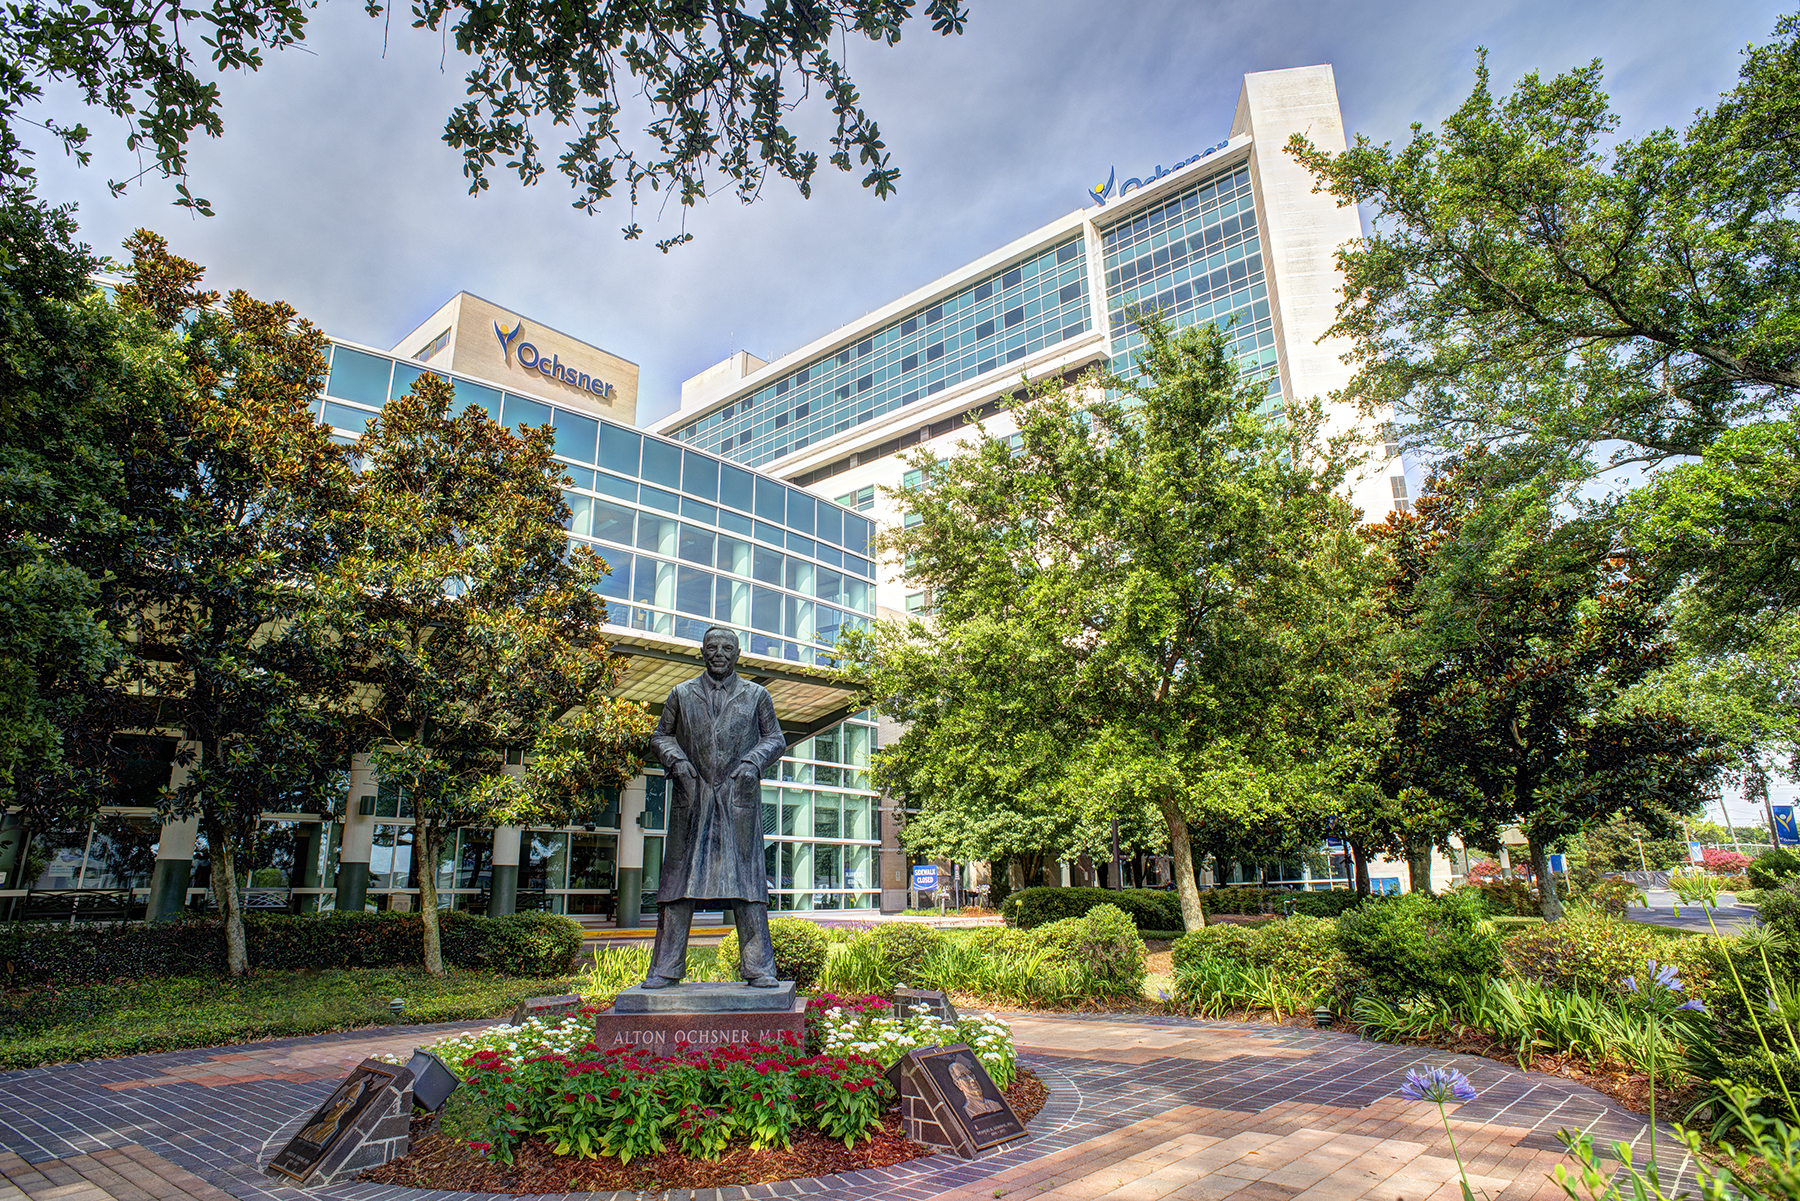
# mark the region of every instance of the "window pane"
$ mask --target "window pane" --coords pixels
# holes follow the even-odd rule
[[[761,582],[779,586],[782,582],[784,556],[780,553],[760,546],[754,546],[754,578]]]
[[[799,490],[790,488],[787,492],[787,524],[789,528],[808,535],[812,534],[814,526],[815,498]]]
[[[633,544],[633,527],[636,515],[633,510],[601,500],[595,500],[593,504],[593,536],[622,545],[629,546]]]
[[[675,489],[680,487],[682,451],[679,447],[653,439],[644,439],[641,479]]]
[[[714,558],[714,547],[715,535],[710,532],[682,522],[680,529],[680,537],[678,551],[678,557],[688,562],[712,566]]]
[[[583,495],[565,491],[562,496],[572,512],[568,527],[572,534],[587,535],[591,533],[592,499]]]
[[[675,553],[678,523],[674,519],[661,518],[645,513],[639,515],[637,548],[673,557]]]
[[[379,407],[387,400],[392,361],[339,345],[334,347],[326,394],[339,398]]]
[[[815,537],[819,540],[837,546],[842,545],[842,510],[830,505],[820,504],[817,509]]]
[[[552,423],[552,414],[550,406],[537,401],[509,394],[505,394],[502,407],[502,424],[510,428],[525,426],[534,427]]]
[[[323,415],[324,423],[336,429],[341,429],[357,434],[362,434],[375,414],[348,406],[325,401]]]
[[[730,464],[722,464],[721,469],[720,489],[718,498],[720,502],[746,512],[752,511],[755,477],[748,471]]]
[[[679,567],[675,607],[678,611],[702,617],[710,617],[713,599],[713,578],[712,573],[684,565]]]
[[[718,499],[719,464],[716,459],[684,450],[681,487],[684,492],[709,500]]]
[[[781,634],[782,608],[782,594],[770,589],[757,587],[752,590],[751,625],[754,629],[773,634]]]
[[[639,474],[639,450],[642,437],[637,433],[606,423],[601,423],[596,464],[601,467],[636,479]]]
[[[555,453],[582,463],[594,463],[598,422],[594,419],[558,409],[555,413]]]
[[[601,596],[622,601],[627,600],[630,594],[630,581],[633,555],[627,554],[617,554],[607,553],[604,557],[612,569],[610,574],[603,578],[597,589]],[[615,613],[610,615],[611,619],[619,624],[623,622],[623,614]]]
[[[721,570],[742,576],[749,576],[751,571],[751,543],[721,534],[718,539],[716,566]]]
[[[757,478],[755,484],[756,517],[779,524],[785,520],[785,487],[767,479]]]

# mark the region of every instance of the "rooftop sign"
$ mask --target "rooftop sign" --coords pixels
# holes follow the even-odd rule
[[[1117,196],[1122,198],[1127,192],[1154,182],[1186,167],[1228,146],[1227,140],[1176,163],[1172,168],[1165,168],[1159,164],[1147,178],[1132,177],[1117,185]],[[1089,193],[1096,203],[1103,206],[1113,196],[1116,177],[1116,168],[1110,168],[1107,182],[1089,188]]]
[[[498,321],[494,321],[494,332],[506,361],[528,371],[534,370],[554,380],[602,398],[611,399],[614,392],[613,385],[569,366],[562,365],[558,355],[543,356],[532,342],[519,340],[525,324],[520,320],[509,330]]]

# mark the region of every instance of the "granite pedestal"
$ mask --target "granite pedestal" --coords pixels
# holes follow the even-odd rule
[[[687,1050],[729,1045],[778,1044],[787,1041],[805,1041],[805,999],[797,996],[793,981],[784,981],[774,988],[753,988],[741,983],[683,983],[649,991],[638,985],[619,994],[611,1008],[595,1017],[595,1043],[602,1052],[620,1047],[639,1047],[658,1057],[677,1056]]]

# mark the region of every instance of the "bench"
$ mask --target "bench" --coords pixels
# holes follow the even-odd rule
[[[15,910],[15,919],[22,922],[57,922],[92,921],[123,922],[131,919],[132,895],[129,889],[30,889]]]

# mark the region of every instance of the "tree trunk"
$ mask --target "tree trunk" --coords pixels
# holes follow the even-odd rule
[[[1185,814],[1172,801],[1164,800],[1159,803],[1170,833],[1172,868],[1175,874],[1185,930],[1203,929],[1206,922],[1199,894],[1192,853],[1192,845]]]
[[[1019,856],[1011,856],[1006,862],[1006,870],[1009,883],[1010,891],[1019,891],[1026,887],[1026,876],[1024,863]]]
[[[1371,895],[1371,887],[1366,858],[1360,843],[1346,839],[1345,844],[1352,860],[1354,886],[1360,902]]]
[[[420,902],[423,937],[423,961],[425,970],[432,975],[444,975],[436,884],[438,855],[443,833],[437,821],[428,821],[418,826],[423,845],[419,850],[422,860],[419,865]]]
[[[1433,895],[1431,874],[1433,857],[1431,845],[1427,845],[1421,850],[1408,849],[1407,856],[1411,891]]]
[[[1549,869],[1549,859],[1547,845],[1527,834],[1527,845],[1534,874],[1538,882],[1540,897],[1540,912],[1547,922],[1557,922],[1563,915],[1563,909],[1557,891],[1555,879]]]
[[[228,973],[233,976],[242,976],[248,973],[247,943],[235,874],[235,858],[231,838],[222,834],[211,849],[214,893],[218,899],[223,920],[226,945]]]

